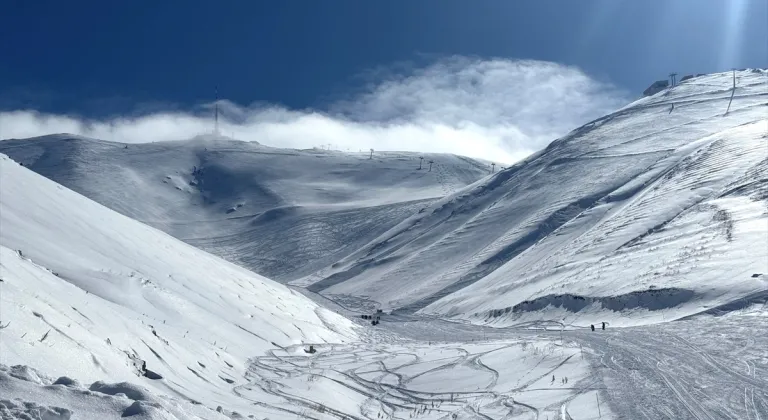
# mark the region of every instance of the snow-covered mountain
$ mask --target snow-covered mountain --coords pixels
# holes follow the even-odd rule
[[[737,72],[738,89],[730,90],[730,73],[696,77],[581,127],[530,158],[493,176],[484,176],[486,163],[435,154],[433,171],[419,170],[417,155],[284,150],[215,139],[127,146],[64,135],[1,143],[0,168],[0,419],[193,419],[262,418],[277,419],[482,418],[507,419],[764,418],[768,410],[765,322],[768,293],[768,72],[753,70]],[[198,245],[247,266],[261,268],[333,300],[337,310],[352,313],[379,306],[398,310],[381,315],[381,325],[344,318],[290,289],[190,245]],[[683,318],[681,322],[636,326]],[[318,352],[304,352],[310,342]],[[146,376],[138,375],[145,360]]]
[[[698,76],[580,127],[528,159],[489,177],[487,163],[449,155],[427,155],[422,170],[418,155],[406,153],[347,153],[317,150],[274,149],[256,144],[212,139],[124,146],[104,141],[62,136],[0,142],[0,150],[28,167],[111,208],[257,272],[321,294],[352,310],[375,307],[504,324],[544,320],[581,324],[599,319],[622,324],[646,323],[683,317],[747,298],[762,300],[768,268],[766,233],[766,72],[761,70],[737,71],[737,89],[731,90],[731,73]]]
[[[202,136],[189,141],[126,145],[68,135],[53,135],[33,139],[1,141],[0,151],[33,170],[116,211],[157,228],[199,248],[206,250],[275,280],[288,281],[310,274],[350,254],[428,204],[489,174],[491,167],[485,162],[451,155],[386,152],[341,152],[337,151],[277,149],[254,143]]]
[[[523,162],[449,196],[399,224],[352,255],[295,283],[351,305],[373,299],[388,308],[502,324],[509,324],[546,319],[579,324],[605,320],[620,324],[641,323],[678,318],[745,298],[764,299],[768,285],[763,274],[768,273],[768,138],[768,87],[765,70],[738,71],[736,91],[732,91],[730,72],[692,78],[673,88],[639,101],[579,128]]]
[[[345,342],[357,340],[357,332],[350,321],[316,304],[288,288],[200,250],[98,204],[15,163],[5,155],[0,155],[0,326],[0,365],[29,365],[54,377],[65,376],[89,383],[102,380],[114,382],[129,381],[185,401],[197,401],[208,407],[242,405],[230,390],[241,381],[249,358],[273,348],[304,343]],[[17,367],[6,373],[0,368],[0,383],[5,387],[10,377],[39,378],[37,373]],[[130,387],[101,385],[103,393],[130,393]],[[140,361],[145,361],[150,377],[138,376]]]

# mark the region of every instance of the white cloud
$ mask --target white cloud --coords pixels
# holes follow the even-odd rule
[[[400,150],[455,153],[507,163],[519,160],[580,125],[614,110],[626,102],[624,95],[611,86],[597,81],[575,68],[547,62],[533,61],[488,60],[454,57],[381,81],[362,94],[331,104],[325,110],[297,111],[268,106],[241,107],[226,101],[220,101],[222,133],[243,140],[255,140],[270,146],[302,148],[331,144],[341,150]],[[44,114],[27,110],[0,113],[0,138],[23,138],[62,132],[130,143],[186,139],[211,130],[212,120],[210,113],[157,112],[149,115],[94,121],[69,116]]]

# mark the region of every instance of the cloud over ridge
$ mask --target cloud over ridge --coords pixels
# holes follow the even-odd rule
[[[293,110],[267,104],[257,104],[245,107],[224,100],[219,102],[221,132],[240,140],[255,141],[275,147],[304,148],[330,144],[340,150],[393,150],[453,153],[508,163],[519,160],[580,125],[614,110],[627,102],[625,93],[608,84],[597,81],[576,68],[543,61],[452,57],[439,60],[427,66],[402,72],[378,81],[363,92],[328,104],[324,109]],[[74,116],[45,114],[30,110],[0,111],[0,138],[22,138],[64,132],[108,140],[131,143],[187,139],[212,130],[211,103],[190,111],[164,111],[137,116],[95,120]]]

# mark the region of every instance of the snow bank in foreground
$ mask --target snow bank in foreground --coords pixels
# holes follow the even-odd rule
[[[163,233],[114,212],[16,164],[4,155],[0,155],[0,289],[0,343],[0,364],[33,366],[53,376],[67,376],[88,384],[96,381],[131,382],[182,399],[194,400],[206,406],[231,408],[246,403],[231,394],[232,387],[242,380],[248,359],[273,348],[307,342],[344,342],[357,337],[350,321],[322,308],[285,287],[183,243]],[[146,361],[148,376],[139,376],[141,364]]]
[[[192,419],[230,419],[225,414],[190,402],[168,397],[154,395],[142,387],[128,383],[109,384],[97,381],[87,389],[66,377],[54,380],[28,366],[18,365],[10,367],[0,364],[0,419],[68,420],[73,419],[118,419],[128,417],[135,419],[176,419],[181,420]]]

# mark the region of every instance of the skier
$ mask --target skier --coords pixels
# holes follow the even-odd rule
[[[595,327],[594,324],[591,324],[591,331],[595,331]]]
[[[602,322],[602,330],[605,330],[606,324],[605,322]]]

